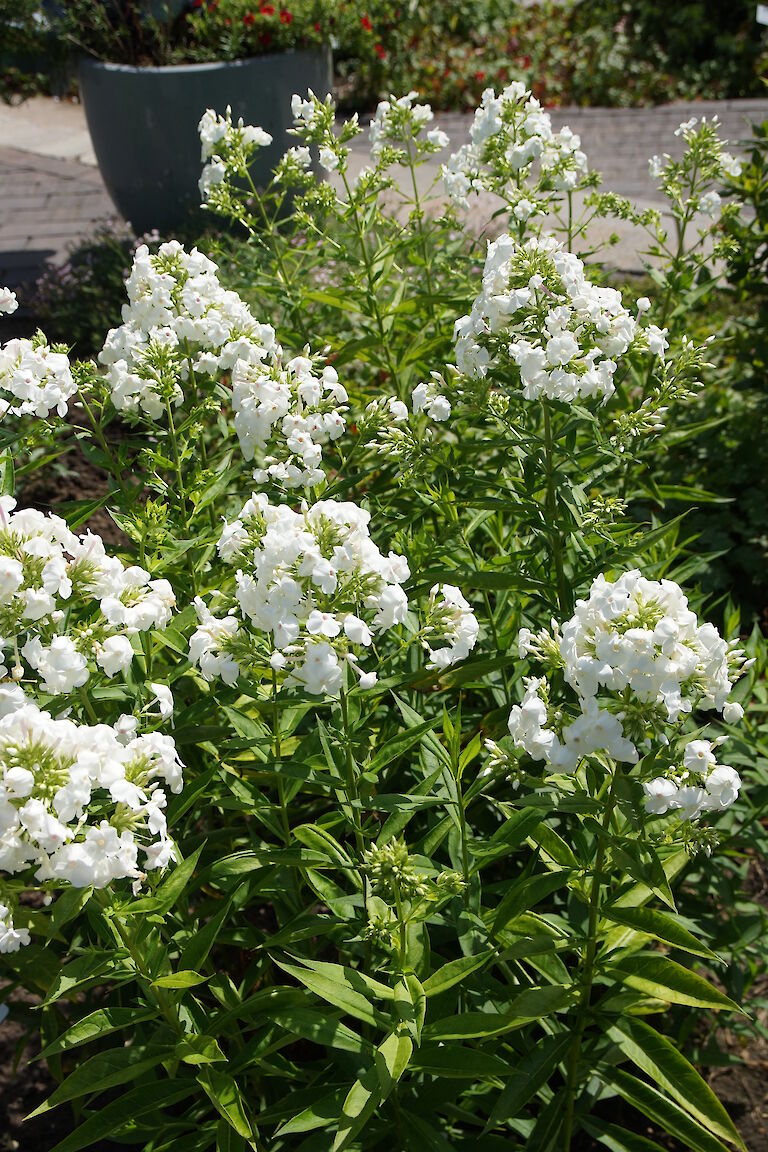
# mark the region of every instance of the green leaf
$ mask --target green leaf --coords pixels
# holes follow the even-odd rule
[[[360,1020],[373,1026],[384,1026],[384,1017],[374,1008],[365,992],[360,990],[362,985],[353,986],[350,981],[339,976],[333,976],[276,960],[277,965],[292,976],[320,998]]]
[[[716,954],[680,924],[678,920],[666,913],[642,906],[635,908],[609,905],[602,908],[602,915],[609,920],[684,951],[710,959],[717,959]]]
[[[352,868],[352,860],[333,836],[326,830],[318,826],[305,824],[297,826],[291,830],[292,837],[309,848],[328,858],[343,867]]]
[[[582,1128],[590,1135],[606,1146],[610,1152],[666,1152],[663,1148],[656,1142],[639,1135],[593,1117],[581,1119]]]
[[[612,967],[612,971],[623,978],[626,984],[648,995],[668,1002],[718,1010],[743,1011],[740,1006],[715,988],[705,979],[667,957],[657,954],[644,953],[623,958]]]
[[[13,496],[15,488],[14,466],[12,453],[8,450],[4,450],[0,458],[0,494],[4,496]]]
[[[663,1088],[699,1121],[716,1135],[742,1149],[744,1145],[727,1112],[712,1090],[689,1062],[669,1040],[638,1017],[626,1016],[619,1018],[610,1033],[626,1056],[657,1085]]]
[[[123,1046],[94,1056],[77,1066],[62,1084],[57,1087],[50,1097],[26,1118],[27,1121],[64,1103],[86,1095],[96,1094],[131,1080],[135,1080],[145,1071],[153,1067],[169,1055],[166,1049],[151,1049],[143,1046],[131,1047]]]
[[[457,1044],[446,1046],[436,1043],[425,1043],[417,1051],[410,1062],[412,1070],[444,1078],[477,1080],[503,1078],[513,1074],[514,1068],[509,1061],[478,1049],[474,1049]]]
[[[193,1094],[195,1090],[195,1080],[163,1080],[137,1087],[125,1095],[101,1108],[97,1114],[91,1116],[73,1132],[55,1146],[52,1152],[78,1152],[103,1140],[115,1138],[126,1124],[170,1106]]]
[[[181,989],[194,987],[206,982],[209,978],[193,971],[185,970],[179,971],[162,976],[152,981],[152,986],[158,988]]]
[[[372,1054],[373,1045],[361,1037],[326,1009],[317,1009],[302,1005],[272,1008],[264,1007],[264,1014],[288,1031],[320,1045],[358,1054]]]
[[[130,1008],[112,1008],[98,1009],[79,1020],[44,1048],[40,1055],[47,1059],[86,1043],[96,1038],[100,1038],[125,1028],[131,1027],[157,1015],[156,1008]]]
[[[484,1131],[489,1131],[501,1122],[518,1117],[523,1108],[550,1079],[558,1065],[566,1056],[573,1043],[573,1038],[567,1034],[546,1037],[538,1043],[534,1051],[521,1060],[521,1065],[512,1075],[493,1108],[485,1127]]]
[[[427,997],[423,986],[414,973],[406,973],[395,986],[394,993],[394,1005],[400,1019],[408,1029],[410,1035],[416,1043],[420,1043],[426,1012]]]
[[[508,922],[524,912],[530,909],[567,883],[570,872],[563,870],[535,875],[512,885],[497,908],[492,930],[495,935],[503,929]]]
[[[386,1037],[375,1053],[374,1067],[368,1070],[355,1082],[344,1101],[332,1152],[340,1152],[352,1142],[365,1125],[381,1102],[387,1098],[407,1067],[413,1051],[413,1043],[407,1034],[395,1032]]]
[[[252,1127],[247,1117],[239,1088],[233,1077],[207,1064],[198,1074],[198,1080],[213,1105],[220,1114],[237,1133],[247,1139],[252,1139],[254,1134]]]
[[[651,1086],[618,1068],[604,1070],[604,1075],[623,1098],[647,1118],[659,1125],[666,1132],[681,1141],[685,1147],[693,1152],[727,1152],[726,1147],[714,1136],[708,1133],[673,1101],[669,1100]]]
[[[435,718],[409,728],[386,741],[383,748],[378,752],[366,766],[365,770],[367,774],[376,775],[385,767],[406,753],[415,745],[420,744],[425,735],[431,731],[439,721]]]
[[[275,1133],[276,1137],[307,1132],[326,1127],[337,1120],[342,1102],[342,1092],[335,1091],[322,1097],[312,1104],[306,1107],[279,1127]]]
[[[204,927],[193,933],[190,939],[181,952],[179,959],[179,967],[183,970],[198,970],[205,961],[223,925],[226,921],[234,896],[233,892],[220,909]]]
[[[548,1016],[563,1008],[573,997],[573,992],[568,986],[550,985],[539,988],[530,988],[514,998],[508,1010],[502,1013],[482,1012],[467,1012],[436,1021],[425,1028],[424,1036],[432,1041],[440,1040],[477,1038],[499,1035],[523,1026],[532,1020]]]
[[[490,949],[478,955],[461,957],[445,964],[423,982],[423,987],[427,997],[439,995],[457,984],[461,983],[466,977],[482,968],[496,953],[494,949]]]
[[[128,903],[121,911],[121,915],[135,915],[145,913],[163,914],[171,910],[184,891],[192,877],[203,848],[202,844],[198,849],[183,861],[160,886],[154,895]]]

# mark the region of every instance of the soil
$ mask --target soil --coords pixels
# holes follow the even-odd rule
[[[6,999],[11,1015],[0,1023],[0,1152],[49,1152],[75,1129],[72,1108],[67,1104],[26,1122],[24,1118],[37,1108],[49,1096],[56,1086],[56,1081],[48,1071],[45,1062],[34,1059],[41,1047],[36,1034],[27,1032],[27,1026],[18,1019],[14,1019],[14,1012],[24,1012],[35,1005],[35,999],[22,991],[15,991]],[[100,1141],[97,1152],[120,1152],[121,1147],[111,1141]]]

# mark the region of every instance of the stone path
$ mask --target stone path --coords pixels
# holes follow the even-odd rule
[[[117,218],[97,170],[81,105],[36,98],[16,108],[0,106],[0,282],[16,288],[36,278],[47,260],[63,263],[69,248],[93,234],[95,224]],[[673,134],[678,124],[692,115],[719,115],[725,136],[734,144],[749,137],[751,124],[768,118],[768,99],[666,105],[650,109],[559,109],[552,112],[555,129],[567,123],[580,135],[592,167],[604,174],[603,187],[638,200],[643,207],[660,201],[649,177],[647,159],[656,152],[675,152],[681,143]],[[448,114],[438,117],[456,147],[466,138],[471,115]],[[611,252],[611,263],[627,270],[639,266],[629,232]],[[354,168],[365,163],[366,137],[360,137],[354,146]],[[436,174],[436,167],[423,173],[427,181]]]

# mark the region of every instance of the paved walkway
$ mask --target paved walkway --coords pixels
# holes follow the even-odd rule
[[[46,261],[64,262],[69,248],[93,234],[94,224],[117,218],[97,171],[82,106],[39,97],[13,108],[0,105],[0,282],[15,288],[36,278]],[[768,100],[748,100],[667,105],[649,109],[559,109],[551,112],[556,129],[567,123],[580,135],[591,166],[603,174],[603,187],[631,197],[643,206],[659,204],[659,196],[649,177],[647,161],[653,153],[679,150],[681,142],[673,134],[678,124],[692,115],[719,115],[723,134],[735,146],[749,137],[751,124],[768,118]],[[620,243],[611,251],[611,262],[624,269],[639,267],[631,233],[611,222],[607,230],[620,232]],[[456,147],[466,139],[472,116],[464,114],[448,114],[438,117]],[[367,135],[354,142],[353,169],[365,163]],[[424,173],[426,180],[436,174],[436,168]]]

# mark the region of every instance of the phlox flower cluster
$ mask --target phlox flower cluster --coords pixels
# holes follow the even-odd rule
[[[145,244],[137,248],[127,285],[128,303],[123,306],[123,324],[109,332],[98,360],[106,366],[112,401],[116,410],[136,414],[141,412],[156,422],[163,418],[167,405],[182,404],[185,384],[191,384],[191,378],[217,377],[231,370],[239,359],[258,364],[278,348],[273,327],[257,322],[237,293],[223,288],[217,276],[217,265],[195,247],[188,253],[178,241],[168,241],[153,255]]]
[[[734,682],[746,666],[741,649],[722,639],[714,625],[699,622],[678,584],[668,580],[646,580],[637,569],[609,582],[602,574],[594,581],[587,599],[578,601],[572,619],[536,634],[522,628],[519,640],[520,657],[535,656],[559,672],[576,694],[580,713],[573,721],[550,700],[550,686],[544,676],[528,679],[523,703],[512,708],[508,727],[516,745],[535,759],[544,760],[552,772],[573,772],[584,757],[599,752],[630,765],[638,762],[642,753],[637,748],[655,736],[663,748],[671,744],[665,730],[697,710],[718,710],[729,723],[744,715],[740,705],[728,700]],[[686,745],[681,769],[672,764],[668,774],[646,785],[648,811],[658,813],[677,808],[685,819],[705,810],[725,807],[735,799],[741,782],[729,765],[717,765],[712,750],[719,742],[693,741]]]
[[[124,567],[119,559],[107,555],[101,537],[89,533],[77,537],[61,518],[32,509],[15,510],[15,500],[4,496],[0,500],[0,675],[8,675],[5,661],[12,652],[14,679],[22,679],[34,671],[44,692],[54,695],[69,693],[85,684],[96,667],[108,678],[127,671],[134,654],[130,636],[153,629],[164,629],[168,623],[176,599],[167,580],[152,580],[142,567]]]
[[[528,678],[522,704],[513,706],[507,726],[516,746],[521,748],[534,759],[546,761],[549,771],[569,774],[575,771],[582,759],[597,752],[605,752],[617,760],[631,764],[637,763],[639,756],[634,744],[624,736],[621,719],[605,708],[601,708],[594,697],[581,701],[581,713],[569,724],[561,725],[559,733],[554,722],[557,718],[550,719],[549,688],[546,678]]]
[[[455,323],[456,364],[468,377],[484,377],[493,365],[510,361],[517,366],[523,398],[530,400],[542,398],[570,401],[580,398],[599,397],[604,400],[613,395],[617,359],[636,341],[662,357],[667,345],[664,331],[649,325],[642,329],[624,306],[618,290],[595,285],[586,276],[583,263],[553,237],[532,237],[523,243],[506,234],[489,244],[480,291],[469,314]]]
[[[425,126],[434,120],[433,110],[428,104],[414,103],[418,96],[417,92],[411,92],[399,98],[392,97],[379,103],[369,127],[369,135],[372,158],[378,161],[389,149],[392,157],[404,162],[439,152],[448,145],[449,139],[445,132],[437,127],[424,132]]]
[[[280,356],[272,356],[262,362],[237,360],[232,373],[232,397],[236,431],[245,460],[252,460],[256,449],[264,453],[270,444],[277,455],[268,455],[253,476],[261,484],[273,479],[290,488],[315,485],[324,479],[321,463],[323,443],[338,439],[344,431],[347,394],[333,366],[323,364],[319,358],[302,355],[283,363]],[[280,433],[280,439],[274,436],[276,428]]]
[[[305,98],[297,94],[292,95],[291,108],[294,124],[291,133],[303,141],[302,145],[289,150],[276,169],[276,177],[278,181],[302,186],[306,189],[312,181],[308,172],[311,162],[311,155],[307,146],[312,144],[316,146],[320,166],[328,173],[338,172],[343,176],[349,165],[349,142],[362,131],[356,114],[336,127],[336,106],[329,93],[322,101],[309,89]],[[333,204],[336,194],[329,184],[321,182],[315,186],[311,202],[325,210]]]
[[[183,769],[172,738],[158,733],[121,737],[114,728],[101,724],[91,726],[54,718],[26,698],[18,687],[18,700],[3,699],[4,714],[0,720],[0,871],[13,875],[33,871],[39,883],[66,882],[76,887],[103,887],[124,877],[140,883],[147,871],[165,867],[175,858],[173,843],[168,837],[165,813],[166,787],[176,794],[182,789]],[[7,914],[0,911],[0,920],[6,920]]]
[[[723,640],[712,623],[699,623],[681,588],[671,580],[654,581],[644,578],[638,570],[631,570],[612,582],[601,575],[593,582],[588,599],[578,601],[573,618],[562,626],[559,646],[566,680],[582,698],[594,697],[601,689],[620,694],[628,689],[639,702],[657,705],[671,723],[695,708],[713,709],[738,719],[739,706],[728,705],[728,697],[742,664],[743,651]]]
[[[689,741],[684,747],[681,765],[671,765],[667,773],[643,784],[646,810],[650,815],[662,815],[672,811],[682,820],[693,820],[705,812],[718,812],[730,806],[737,799],[742,783],[738,774],[731,765],[717,763],[715,750],[726,738],[722,737],[712,742],[700,739]]]
[[[410,574],[406,560],[392,551],[385,557],[369,536],[370,514],[353,503],[323,500],[294,512],[289,506],[271,504],[264,494],[254,494],[235,521],[226,524],[217,548],[223,561],[237,567],[236,605],[227,617],[218,620],[202,605],[197,606],[200,624],[190,643],[190,657],[208,680],[218,675],[232,684],[242,664],[265,658],[287,684],[300,684],[312,695],[337,695],[342,685],[342,662],[346,661],[358,676],[361,687],[373,687],[376,671],[363,671],[359,664],[373,644],[375,636],[405,622],[409,602],[401,586]]]
[[[587,158],[580,146],[580,138],[566,127],[554,133],[550,116],[519,80],[506,87],[498,97],[490,87],[484,91],[470,131],[471,141],[455,152],[441,170],[446,193],[459,205],[467,208],[469,192],[490,191],[505,197],[515,206],[524,205],[516,218],[524,220],[536,211],[523,186],[530,180],[534,166],[538,164],[538,187],[561,191],[573,190],[588,173]]]
[[[452,410],[451,404],[441,389],[445,382],[440,374],[432,372],[430,381],[419,383],[412,392],[411,401],[413,413],[417,414],[423,411],[428,417],[436,422],[443,422],[449,418]]]
[[[231,109],[228,105],[224,118],[211,109],[207,109],[199,122],[198,131],[201,142],[201,159],[204,165],[199,182],[200,191],[204,202],[210,197],[212,189],[223,183],[232,172],[242,172],[247,166],[249,159],[258,148],[272,144],[272,136],[262,128],[244,124],[241,117],[235,125],[232,120]]]
[[[30,934],[27,928],[15,929],[13,918],[10,907],[0,901],[0,954],[6,954],[19,951],[20,948],[30,943]]]
[[[434,585],[430,592],[426,624],[422,631],[424,647],[428,648],[430,659],[429,668],[444,669],[466,658],[473,649],[477,640],[479,625],[472,609],[458,587],[448,584]],[[438,641],[442,641],[441,646],[437,646]]]
[[[69,400],[78,391],[71,372],[69,359],[64,349],[57,346],[51,347],[40,332],[31,339],[12,339],[0,347],[0,417],[9,412],[15,416],[29,415],[44,419],[54,412],[61,416],[66,416]],[[16,306],[15,298],[11,292],[8,306],[0,311],[13,312]]]
[[[332,97],[329,93],[322,101],[309,88],[306,99],[298,94],[292,94],[291,105],[291,111],[296,131],[307,140],[319,143],[332,127],[335,114],[335,105]]]
[[[666,194],[677,204],[680,200],[689,175],[693,181],[692,187],[686,189],[685,207],[713,220],[719,217],[723,209],[721,194],[712,185],[725,183],[730,179],[738,178],[742,170],[741,162],[724,148],[719,136],[720,123],[717,115],[710,118],[693,116],[679,125],[674,134],[686,144],[686,153],[681,161],[675,160],[667,153],[650,157],[649,170],[652,178],[659,181]]]

